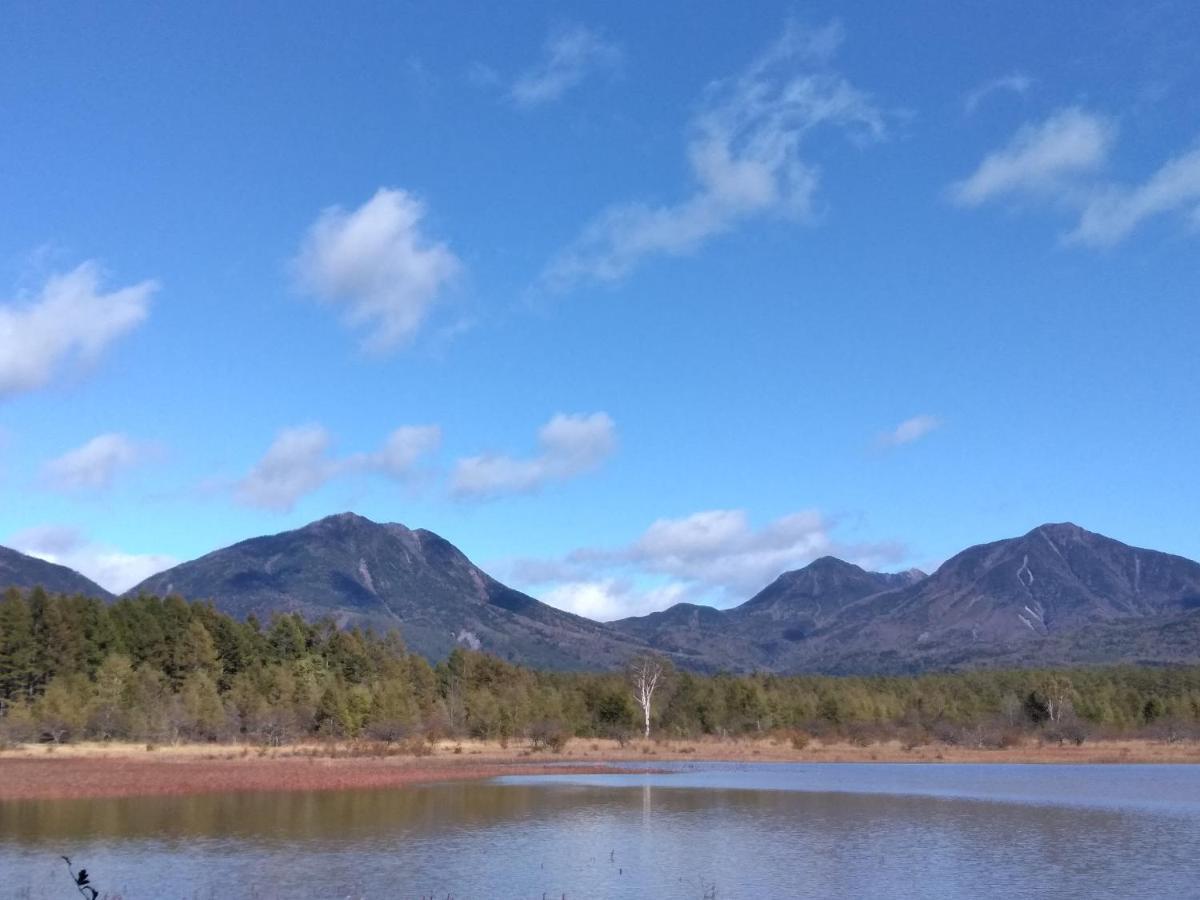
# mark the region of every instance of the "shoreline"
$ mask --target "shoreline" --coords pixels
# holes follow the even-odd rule
[[[362,744],[302,744],[268,748],[239,744],[201,744],[154,746],[125,744],[24,745],[0,751],[0,801],[185,796],[210,793],[382,789],[457,780],[481,780],[506,775],[630,773],[629,763],[703,762],[898,763],[1200,764],[1200,742],[1161,743],[1144,740],[1101,740],[1079,746],[1031,743],[999,750],[935,744],[907,747],[895,741],[864,745],[813,740],[799,749],[787,741],[764,739],[751,741],[707,740],[635,741],[622,746],[613,741],[574,739],[561,752],[533,751],[524,742],[442,741],[419,748]]]

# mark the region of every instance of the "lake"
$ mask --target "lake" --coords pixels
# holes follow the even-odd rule
[[[208,795],[189,798],[0,802],[0,899],[75,897],[60,854],[88,868],[97,886],[126,900],[187,898],[382,897],[393,898],[717,898],[1004,897],[1197,898],[1200,894],[1200,766],[1102,766],[701,763],[669,766],[668,774],[517,777],[376,791]]]

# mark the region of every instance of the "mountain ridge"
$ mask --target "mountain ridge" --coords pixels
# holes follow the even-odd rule
[[[964,548],[928,575],[917,570],[880,574],[828,555],[783,573],[745,602],[725,609],[685,602],[647,615],[601,623],[552,607],[495,579],[439,534],[393,522],[380,524],[348,511],[288,531],[249,538],[151,576],[126,593],[182,594],[241,617],[293,611],[311,619],[330,617],[340,626],[399,627],[410,647],[434,659],[458,645],[487,651],[507,659],[550,668],[616,668],[632,655],[653,648],[683,667],[699,670],[853,673],[922,671],[1004,665],[1051,665],[1114,662],[1172,663],[1200,659],[1200,563],[1172,554],[1131,546],[1067,522],[1041,524],[1022,535]],[[0,586],[4,586],[5,559],[17,558],[23,566],[19,587],[31,587],[30,571],[44,572],[55,592],[111,594],[71,570],[0,548]]]
[[[264,619],[274,612],[297,612],[309,618],[331,617],[341,626],[398,627],[410,647],[431,658],[443,656],[456,646],[486,650],[502,657],[557,668],[612,667],[633,653],[636,647],[600,624],[547,605],[494,579],[471,562],[457,547],[433,532],[393,523],[377,523],[353,513],[339,513],[292,530],[245,540],[155,574],[125,593],[182,594],[190,598],[212,600],[217,608],[243,618],[252,614]]]
[[[719,622],[707,621],[707,631],[667,628],[641,618],[613,624],[658,648],[695,650],[698,643],[712,642],[734,666],[789,671],[864,672],[914,671],[979,665],[1078,664],[1129,659],[1134,637],[1158,629],[1189,631],[1200,605],[1200,564],[1181,556],[1130,546],[1067,522],[1040,525],[1021,536],[968,547],[942,564],[933,574],[872,593],[868,573],[845,568],[839,591],[805,599],[804,593],[789,600],[792,625],[772,635],[745,625],[755,607],[766,607],[792,584],[812,585],[807,568],[784,574],[752,599],[727,611]],[[1163,640],[1159,651],[1142,642],[1137,661],[1176,662],[1200,658],[1200,644]],[[1098,660],[1093,646],[1104,630],[1110,655]]]
[[[71,568],[44,560],[0,545],[0,590],[11,587],[27,589],[39,586],[52,593],[79,594],[111,599],[114,595],[95,582]]]

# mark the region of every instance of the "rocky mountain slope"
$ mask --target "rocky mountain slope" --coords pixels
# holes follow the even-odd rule
[[[823,557],[798,570],[786,572],[748,601],[727,611],[691,604],[678,604],[662,612],[611,622],[613,628],[663,650],[683,654],[697,668],[786,670],[794,647],[839,619],[846,607],[856,601],[922,579],[925,573],[913,572],[900,575],[871,572],[833,557]]]
[[[432,658],[442,657],[457,645],[488,651],[501,657],[533,665],[560,668],[613,668],[639,648],[635,642],[597,623],[550,607],[493,579],[447,541],[432,532],[396,524],[380,524],[349,512],[319,520],[297,530],[247,540],[159,573],[127,593],[180,594],[190,599],[210,599],[221,610],[243,618],[252,613],[265,621],[275,612],[297,612],[310,619],[330,616],[342,626],[399,627],[408,646]]]
[[[675,608],[650,616],[613,623],[614,627],[664,650],[718,655],[729,668],[782,671],[889,672],[991,665],[1040,665],[1106,662],[1167,662],[1200,659],[1200,644],[1185,637],[1200,627],[1200,564],[1180,557],[1129,546],[1070,524],[1043,525],[1020,537],[969,548],[947,561],[930,577],[915,572],[888,577],[828,558],[784,575],[750,601],[713,617]]]
[[[1069,524],[1043,525],[1022,536],[965,549],[928,576],[921,572],[877,573],[828,556],[784,574],[742,605],[722,610],[684,603],[653,614],[602,624],[553,608],[496,581],[439,535],[344,513],[284,533],[250,539],[157,574],[130,591],[212,600],[224,612],[267,620],[274,612],[297,612],[310,619],[331,617],[342,626],[399,627],[411,647],[435,660],[460,645],[531,665],[555,668],[612,669],[649,647],[672,657],[677,665],[698,670],[851,673],[886,673],[996,666],[1200,662],[1200,564],[1181,557],[1134,547]],[[0,587],[42,585],[50,591],[108,596],[103,589],[71,570],[0,548]]]
[[[29,588],[40,586],[52,593],[79,594],[95,597],[110,598],[111,594],[94,582],[70,568],[42,560],[5,547],[0,547],[0,591],[10,587]]]

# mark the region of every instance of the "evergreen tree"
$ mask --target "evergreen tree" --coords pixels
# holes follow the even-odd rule
[[[225,732],[226,714],[216,684],[208,672],[203,669],[195,669],[188,674],[184,680],[179,693],[180,704],[182,709],[182,727],[185,734],[194,739],[205,740],[215,740]]]
[[[89,728],[94,735],[103,740],[130,736],[129,712],[130,692],[134,677],[133,667],[128,657],[118,654],[109,654],[99,666],[95,677],[94,692],[88,715]]]
[[[178,640],[174,642],[174,649],[171,673],[177,684],[181,684],[191,675],[198,672],[211,675],[220,669],[216,647],[207,629],[198,619],[190,619]]]
[[[33,626],[33,617],[29,604],[18,590],[8,590],[0,601],[0,710],[5,702],[32,695],[34,687],[39,682],[38,653]]]

